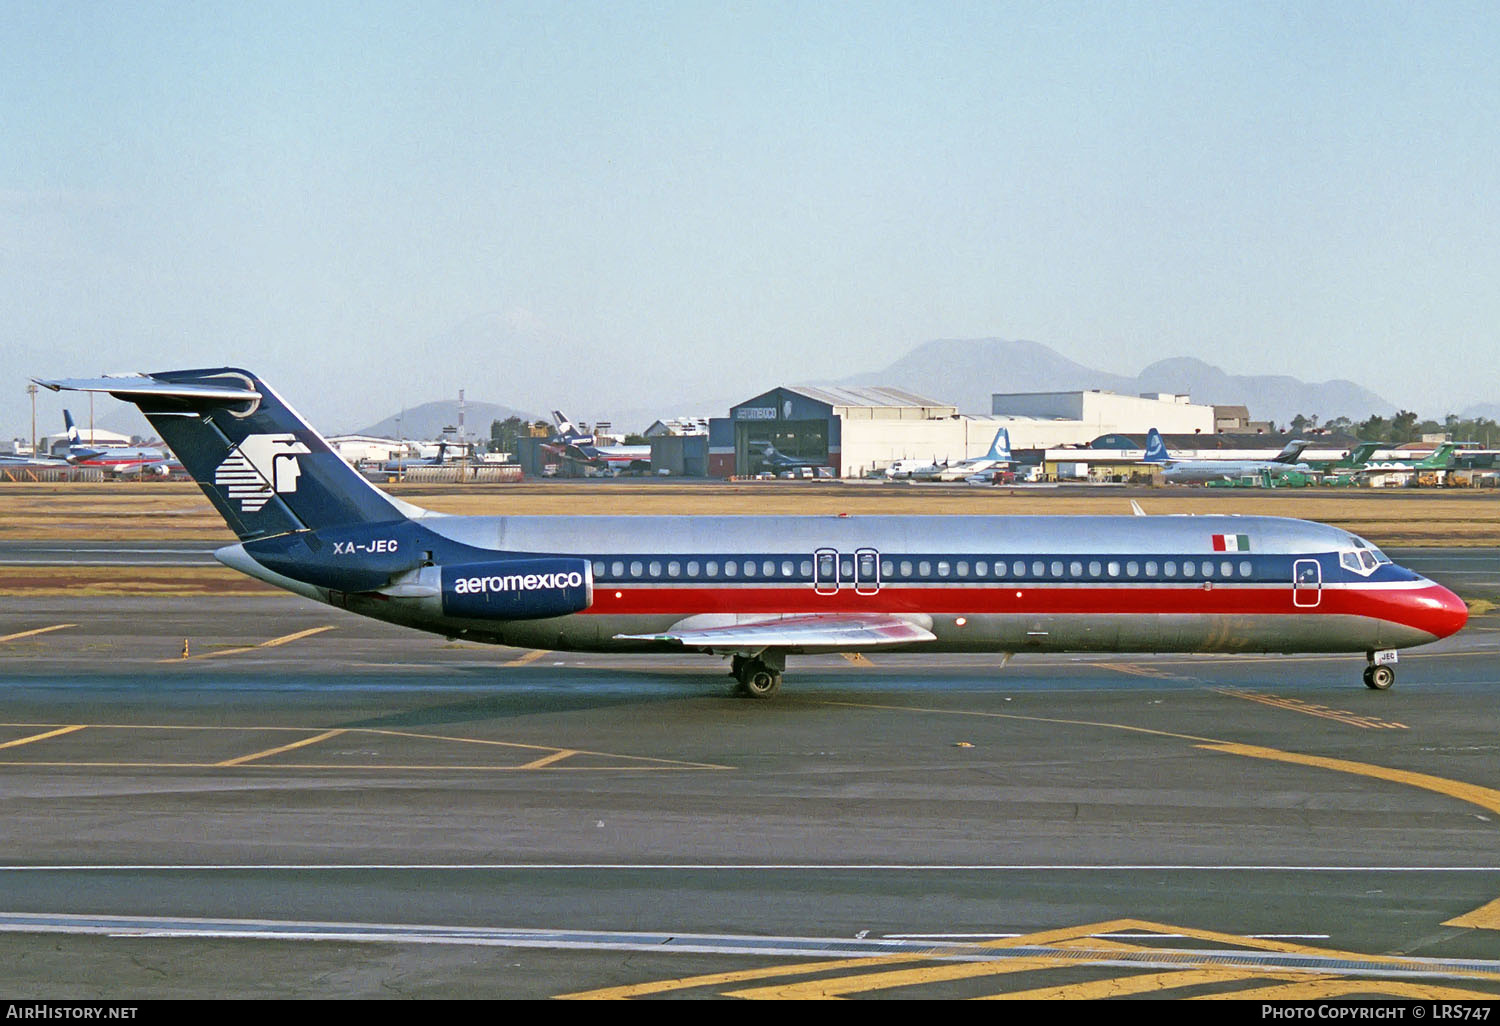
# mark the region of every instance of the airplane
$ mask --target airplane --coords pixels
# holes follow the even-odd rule
[[[1002,427],[997,430],[996,435],[988,452],[983,456],[964,460],[939,470],[934,477],[939,481],[959,481],[989,471],[1002,468],[1007,468],[1014,462],[1011,455],[1009,435],[1006,428]]]
[[[215,552],[217,560],[254,578],[338,608],[455,639],[543,649],[630,653],[688,651],[726,656],[741,693],[767,699],[780,690],[788,655],[880,648],[926,652],[1363,652],[1366,686],[1379,691],[1392,686],[1399,649],[1447,638],[1465,626],[1467,607],[1452,591],[1394,563],[1367,541],[1343,529],[1301,520],[1254,516],[451,516],[427,511],[380,491],[349,467],[271,387],[244,369],[171,370],[128,378],[34,380],[46,388],[104,392],[136,404],[175,452],[240,540]]]
[[[446,462],[448,444],[445,440],[439,443],[436,455],[432,457],[404,457],[391,459],[382,465],[382,472],[397,473],[416,467],[441,466]]]
[[[85,445],[69,410],[64,409],[64,421],[68,443],[66,460],[74,466],[102,469],[106,474],[113,476],[132,476],[150,474],[163,477],[185,470],[180,462],[170,454],[153,447],[99,446]]]
[[[650,470],[651,450],[650,445],[599,445],[596,435],[583,433],[559,411],[555,410],[551,412],[558,432],[548,443],[559,447],[569,458],[615,474],[627,471]]]
[[[797,458],[782,453],[771,444],[767,443],[761,453],[761,465],[770,467],[772,471],[778,474],[790,473],[800,477],[805,470],[810,476],[817,467],[825,465],[816,462]]]
[[[885,469],[885,476],[895,479],[933,479],[950,465],[947,460],[939,461],[935,458],[925,462],[918,459],[902,459],[894,462]]]
[[[1311,467],[1298,461],[1301,454],[1311,443],[1299,440],[1290,441],[1277,456],[1269,460],[1223,460],[1205,459],[1181,460],[1171,457],[1158,430],[1152,427],[1148,433],[1147,445],[1142,462],[1162,465],[1161,479],[1168,483],[1203,483],[1216,480],[1231,480],[1264,473],[1294,470],[1306,473],[1311,472]]]
[[[1368,460],[1354,468],[1351,472],[1358,475],[1367,475],[1390,472],[1407,472],[1448,469],[1452,462],[1453,455],[1460,447],[1455,443],[1443,443],[1430,454],[1421,460],[1386,460],[1380,461]]]

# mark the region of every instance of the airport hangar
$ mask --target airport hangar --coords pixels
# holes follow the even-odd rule
[[[1013,452],[1087,445],[1092,439],[1113,432],[1143,433],[1152,426],[1170,434],[1214,434],[1215,406],[1191,404],[1187,395],[1154,393],[1135,397],[1104,391],[993,394],[991,416],[960,415],[956,407],[899,388],[874,386],[779,386],[731,407],[728,417],[709,419],[707,468],[710,477],[725,478],[785,470],[787,465],[767,455],[768,448],[791,461],[818,468],[835,477],[855,478],[879,472],[900,459],[955,462],[985,455],[1000,427],[1008,428]]]

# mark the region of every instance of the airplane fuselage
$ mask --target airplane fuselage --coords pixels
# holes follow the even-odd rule
[[[364,615],[450,636],[500,644],[560,650],[641,651],[677,646],[622,636],[658,633],[683,625],[740,624],[823,613],[880,613],[908,619],[933,634],[922,651],[1124,651],[1283,652],[1384,650],[1430,642],[1459,629],[1467,614],[1451,592],[1381,557],[1361,564],[1359,553],[1377,551],[1341,529],[1299,520],[1258,517],[437,517],[405,522],[421,529],[417,538],[380,541],[381,525],[372,525],[368,545],[422,545],[429,565],[410,570],[391,590],[321,587],[288,579],[254,558],[255,542],[221,549],[220,560],[247,573]],[[455,613],[456,597],[443,565],[477,565],[486,560],[568,559],[588,591],[587,606],[563,615],[500,620]],[[364,555],[353,542],[345,542],[351,566]]]

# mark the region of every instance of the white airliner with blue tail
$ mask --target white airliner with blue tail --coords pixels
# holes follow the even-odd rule
[[[788,654],[884,649],[926,652],[1346,652],[1366,655],[1365,684],[1380,690],[1392,685],[1397,650],[1446,638],[1466,624],[1467,608],[1453,592],[1394,563],[1366,541],[1340,528],[1292,519],[1224,516],[900,516],[458,517],[425,511],[377,490],[344,462],[268,385],[244,370],[222,368],[39,383],[49,388],[103,392],[137,404],[241,540],[216,552],[218,560],[257,579],[352,612],[454,638],[541,649],[616,652],[689,651],[727,656],[742,692],[762,699],[778,692]]]

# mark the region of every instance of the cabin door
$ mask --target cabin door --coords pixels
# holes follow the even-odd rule
[[[1301,608],[1312,608],[1318,606],[1321,598],[1321,565],[1316,559],[1299,559],[1294,562],[1292,588],[1293,606]]]
[[[870,548],[861,548],[852,553],[843,553],[831,548],[820,548],[814,554],[814,577],[815,593],[823,595],[835,595],[842,589],[852,589],[856,594],[871,595],[878,593],[880,586],[880,562],[878,550]]]

